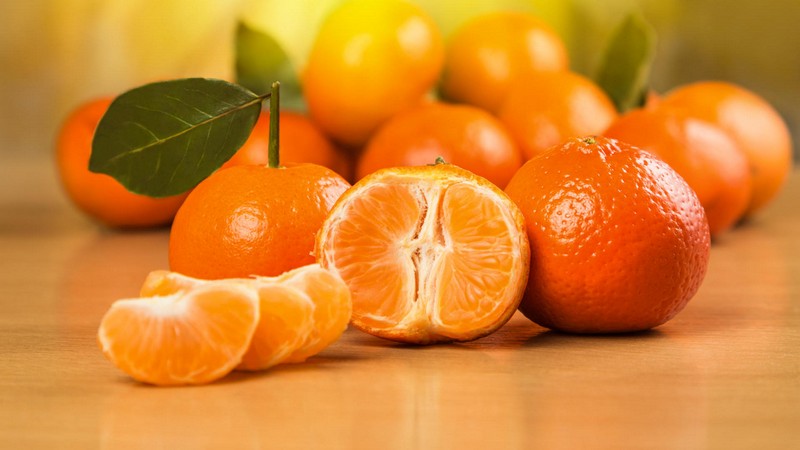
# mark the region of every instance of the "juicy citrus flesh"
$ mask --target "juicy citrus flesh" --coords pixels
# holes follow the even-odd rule
[[[290,271],[274,278],[274,282],[296,290],[302,293],[313,301],[314,307],[312,318],[313,327],[287,357],[284,362],[293,363],[302,362],[321,351],[339,338],[346,329],[352,314],[351,292],[342,279],[316,264]]]
[[[169,295],[179,292],[188,292],[202,285],[218,283],[244,286],[256,292],[260,303],[260,319],[250,347],[236,368],[240,370],[263,370],[282,363],[302,362],[320,352],[338,339],[347,327],[351,314],[350,291],[341,279],[315,263],[289,271],[277,277],[236,278],[219,280],[204,280],[186,276],[179,273],[161,270],[151,272],[144,282],[140,296]]]
[[[339,338],[348,325],[351,311],[349,290],[341,279],[314,263],[288,272],[278,277],[264,277],[204,280],[165,270],[151,271],[141,288],[140,298],[116,301],[102,320],[97,339],[105,355],[121,369],[137,380],[157,385],[205,384],[219,379],[234,369],[250,371],[263,370],[285,362],[301,362],[323,350]]]
[[[259,319],[258,298],[253,291],[242,286],[216,283],[197,287],[190,292],[181,291],[174,294],[144,298],[120,300],[113,304],[102,320],[98,333],[98,342],[104,354],[117,366],[136,380],[155,385],[205,384],[223,377],[237,366],[248,349]]]
[[[528,271],[529,249],[522,217],[518,210],[498,188],[482,178],[449,164],[380,170],[362,180],[340,198],[320,231],[316,252],[321,265],[339,275],[351,289],[353,303],[352,325],[362,330],[387,339],[420,344],[447,341],[465,341],[485,336],[502,326],[513,314],[523,293]]]
[[[250,347],[243,357],[236,369],[253,371],[266,369],[286,361],[288,357],[304,345],[307,338],[315,329],[315,323],[313,315],[315,304],[307,294],[291,287],[279,284],[277,283],[256,283],[256,289],[260,300],[261,316]]]
[[[531,248],[530,276],[526,294],[520,305],[520,311],[533,321],[548,328],[575,333],[613,333],[645,330],[665,323],[681,311],[698,290],[707,269],[710,245],[710,235],[703,209],[696,195],[681,177],[662,160],[649,153],[615,140],[600,137],[588,139],[573,139],[549,150],[525,164],[510,182],[505,192],[519,205],[525,217]]]

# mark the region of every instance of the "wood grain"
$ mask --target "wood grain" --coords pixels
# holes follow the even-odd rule
[[[474,343],[417,348],[384,341],[349,329],[342,340],[305,364],[282,367],[259,374],[236,374],[209,386],[184,388],[153,388],[133,382],[103,358],[94,339],[100,318],[113,300],[134,295],[149,270],[166,267],[168,231],[114,232],[95,226],[71,207],[61,193],[49,162],[42,160],[6,160],[0,183],[0,386],[0,448],[196,448],[357,449],[474,448],[793,448],[800,442],[800,187],[797,172],[779,200],[754,220],[714,242],[709,273],[699,293],[676,319],[651,332],[618,336],[574,336],[546,331],[519,315],[497,333]]]

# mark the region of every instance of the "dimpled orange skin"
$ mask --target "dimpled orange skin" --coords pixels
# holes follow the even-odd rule
[[[130,192],[122,185],[109,175],[91,172],[88,168],[94,132],[100,120],[112,102],[112,98],[101,98],[87,103],[74,111],[64,122],[56,144],[56,159],[57,167],[63,186],[72,202],[89,216],[108,226],[124,228],[149,227],[169,224],[186,196],[185,194],[163,198],[154,198]]]
[[[329,15],[321,27],[313,44],[303,76],[304,92],[310,115],[325,133],[341,144],[351,147],[358,147],[364,144],[377,127],[397,113],[418,103],[434,85],[440,73],[444,56],[444,44],[435,23],[421,8],[409,2],[394,0],[347,1]]]
[[[259,165],[240,165],[219,170],[199,184],[188,197],[178,212],[172,226],[169,245],[169,260],[171,270],[196,278],[211,279],[247,277],[252,275],[277,276],[289,270],[316,262],[312,254],[316,234],[332,205],[350,185],[339,175],[327,168],[312,164],[299,164],[275,169]]]
[[[746,157],[735,142],[722,130],[709,122],[688,115],[684,111],[666,107],[633,110],[620,117],[603,135],[620,140],[653,153],[665,161],[683,177],[696,193],[705,210],[712,236],[716,236],[731,228],[743,215],[748,205],[752,188],[752,180]]]
[[[532,15],[518,12],[497,12],[477,17],[459,28],[450,39],[447,47],[442,82],[442,95],[451,100],[471,104],[493,112],[497,112],[514,79],[531,71],[561,71],[569,69],[569,60],[566,48],[560,37],[545,23]]]
[[[748,159],[753,179],[752,194],[745,216],[751,216],[771,202],[777,195],[785,183],[792,168],[792,140],[787,126],[779,114],[766,100],[752,92],[734,84],[726,82],[707,81],[689,84],[675,89],[667,94],[661,102],[665,105],[684,109],[690,114],[718,125],[735,140]]]
[[[504,187],[522,163],[522,157],[514,141],[501,122],[485,111],[471,106],[434,103],[417,107],[397,115],[381,127],[369,142],[357,165],[357,179],[361,178],[381,168],[404,166],[419,166],[433,163],[440,156],[446,161],[483,177],[500,187]]]
[[[522,151],[525,160],[532,158],[541,152],[572,137],[602,134],[618,117],[616,109],[609,97],[591,80],[581,75],[570,72],[540,72],[526,75],[513,84],[498,113],[498,117],[507,127],[516,140]]]
[[[700,286],[708,265],[710,238],[704,211],[695,194],[680,176],[664,162],[651,154],[614,140],[600,137],[570,140],[527,162],[511,180],[506,191],[524,213],[531,249],[530,280],[519,310],[532,321],[552,329],[576,333],[613,333],[646,330],[665,323],[682,310]]]

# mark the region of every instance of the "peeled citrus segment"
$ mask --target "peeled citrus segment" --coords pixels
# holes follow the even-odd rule
[[[521,213],[503,192],[486,180],[449,164],[432,166],[385,169],[369,175],[344,194],[333,208],[317,238],[317,255],[322,266],[338,274],[351,289],[353,305],[353,324],[359,329],[388,339],[421,344],[451,340],[466,341],[486,335],[502,326],[513,314],[523,294],[527,280],[530,252]]]
[[[350,320],[352,311],[350,290],[341,278],[316,264],[311,264],[270,279],[283,286],[293,288],[303,293],[314,305],[312,320],[313,326],[302,344],[284,361],[293,363],[302,362],[321,351],[337,340],[345,330]],[[264,280],[260,277],[256,280]]]
[[[148,274],[140,290],[140,297],[164,296],[183,291],[187,291],[208,282],[207,281],[183,275],[179,273],[166,270],[154,270]]]
[[[308,336],[312,334],[314,323],[313,317],[314,305],[306,294],[294,288],[274,283],[260,283],[254,280],[253,285],[257,291],[260,301],[260,313],[261,317],[250,347],[244,356],[237,369],[242,370],[263,370],[283,362],[295,351],[304,344]]]
[[[102,320],[98,333],[98,341],[102,351],[114,364],[138,381],[158,385],[202,384],[211,382],[224,376],[236,367],[249,347],[259,320],[258,298],[254,291],[243,286],[214,283],[196,287],[189,292],[178,292],[170,295],[121,300],[114,303]]]

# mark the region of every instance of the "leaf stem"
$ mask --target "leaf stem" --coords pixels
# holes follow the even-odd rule
[[[279,119],[280,101],[279,96],[280,82],[276,81],[271,85],[270,108],[269,141],[268,144],[268,166],[271,168],[276,168],[280,167],[279,134]]]

